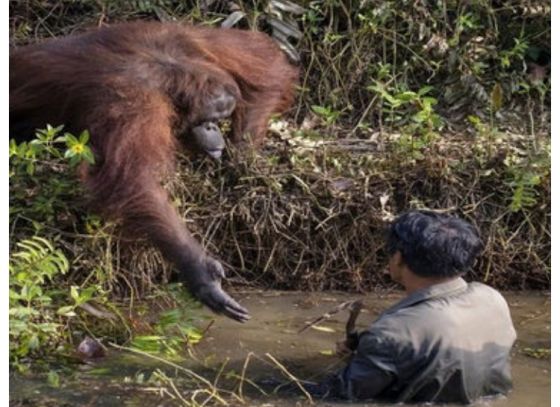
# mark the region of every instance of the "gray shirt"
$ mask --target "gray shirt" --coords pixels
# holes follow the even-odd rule
[[[334,394],[349,399],[375,399],[394,402],[450,402],[469,403],[482,396],[508,393],[511,388],[510,358],[509,353],[516,338],[507,303],[497,291],[481,283],[467,283],[461,278],[435,285],[411,294],[383,313],[370,328],[361,334],[357,351],[345,369],[332,382]]]

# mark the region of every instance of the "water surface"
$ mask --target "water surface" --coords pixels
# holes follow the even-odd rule
[[[202,342],[194,348],[193,356],[177,363],[203,376],[223,389],[228,389],[242,395],[246,405],[289,406],[307,403],[303,393],[276,386],[282,383],[289,383],[288,373],[302,380],[315,380],[344,365],[333,353],[334,342],[344,337],[344,328],[348,312],[341,312],[321,324],[319,329],[308,329],[301,333],[297,333],[307,322],[350,299],[363,299],[365,306],[358,320],[357,326],[364,329],[385,309],[402,298],[402,293],[380,292],[362,296],[343,293],[302,293],[269,291],[257,292],[237,292],[236,296],[251,311],[253,318],[243,325],[221,317],[211,326]],[[56,389],[48,387],[43,379],[11,374],[10,380],[10,404],[14,406],[72,406],[77,405],[100,406],[168,406],[181,405],[180,396],[188,401],[193,389],[200,388],[200,383],[182,371],[155,359],[122,351],[112,350],[107,357],[92,365],[82,366],[79,371],[68,378],[62,378],[62,386]],[[512,367],[514,390],[507,398],[480,401],[475,405],[497,407],[550,407],[550,360],[546,356],[550,349],[550,296],[539,293],[505,293],[518,335],[513,352]],[[171,379],[175,387],[141,383],[158,367]],[[269,395],[264,396],[246,380],[240,390],[240,376],[253,382]],[[318,402],[322,406],[349,405],[344,403]],[[224,400],[234,405],[241,404],[237,399],[229,397]]]

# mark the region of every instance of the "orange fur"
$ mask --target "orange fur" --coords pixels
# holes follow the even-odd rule
[[[146,233],[180,271],[187,274],[199,269],[200,261],[207,255],[185,229],[161,186],[159,176],[173,165],[173,153],[178,147],[176,135],[183,133],[204,118],[204,103],[221,88],[236,98],[236,108],[232,115],[232,139],[237,142],[248,133],[257,144],[264,138],[270,114],[283,112],[292,104],[298,71],[266,34],[238,30],[195,27],[171,23],[137,22],[117,25],[63,38],[51,39],[39,44],[18,48],[10,52],[10,107],[11,137],[17,137],[49,123],[53,125],[64,124],[69,131],[78,132],[88,128],[91,135],[91,144],[97,163],[85,173],[85,182],[90,191],[92,206],[109,216],[122,218],[126,224]]]

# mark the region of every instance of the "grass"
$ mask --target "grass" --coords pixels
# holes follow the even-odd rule
[[[361,291],[387,285],[387,281],[382,272],[385,266],[384,229],[390,219],[407,208],[431,208],[459,215],[474,223],[480,230],[485,242],[485,252],[470,278],[481,280],[501,288],[546,288],[549,283],[550,232],[549,227],[549,164],[539,154],[546,156],[546,140],[541,153],[533,152],[533,138],[502,133],[500,141],[479,135],[457,139],[441,138],[426,145],[413,147],[414,151],[403,149],[401,134],[387,137],[393,140],[382,152],[378,151],[379,145],[368,141],[316,141],[294,138],[287,147],[282,140],[272,141],[264,149],[270,153],[251,158],[234,156],[220,167],[207,162],[199,164],[184,161],[171,185],[177,200],[199,239],[227,265],[232,275],[248,284],[285,289],[323,290],[338,289]],[[527,173],[527,168],[535,171],[536,185],[525,185],[528,206],[517,207],[516,192],[522,184],[517,177],[518,172]],[[471,155],[465,156],[464,151],[472,151]]]

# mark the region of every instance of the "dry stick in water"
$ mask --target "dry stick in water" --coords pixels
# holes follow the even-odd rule
[[[175,385],[172,379],[169,378],[164,372],[159,369],[155,371],[158,376],[158,379],[162,380],[170,386],[175,394],[171,393],[167,389],[163,389],[164,392],[169,395],[172,399],[176,399],[177,398],[186,406],[190,404],[181,394],[180,392]]]
[[[347,301],[340,304],[326,313],[305,324],[305,326],[301,328],[298,332],[298,334],[302,333],[309,328],[327,319],[329,319],[337,313],[349,308],[354,309],[356,303],[360,303],[358,310],[354,318],[354,324],[356,318],[359,313],[362,306],[361,300],[354,300],[352,301]],[[351,315],[352,318],[352,312],[356,312],[352,310]],[[348,324],[347,327],[348,330]]]
[[[249,352],[244,362],[243,368],[242,368],[240,380],[238,388],[238,394],[241,399],[243,399],[243,384],[245,380],[245,375],[248,364],[250,359],[253,354],[253,352]]]
[[[214,380],[213,387],[213,388],[217,388],[217,385],[220,378],[225,368],[229,362],[229,357],[226,357],[226,358],[223,363],[222,363],[218,372]]]
[[[256,389],[263,395],[268,397],[268,393],[265,391],[253,381],[245,377],[249,362],[252,357],[256,358],[264,363],[266,363],[265,361],[256,355],[252,352],[249,352],[244,362],[243,368],[240,376],[237,376],[240,381],[238,387],[237,394],[239,395],[240,399],[244,399],[243,392],[243,385],[246,381],[248,383]]]
[[[289,378],[294,382],[296,383],[296,384],[304,394],[308,400],[311,404],[314,404],[314,401],[311,395],[305,389],[301,384],[300,380],[288,371],[285,366],[284,366],[278,361],[269,353],[264,354],[275,363],[275,365]]]
[[[185,373],[189,376],[201,382],[207,386],[210,391],[211,396],[221,403],[223,405],[230,405],[219,395],[218,391],[229,394],[235,397],[239,402],[243,402],[235,393],[221,389],[219,389],[213,385],[210,381],[199,375],[193,371],[175,363],[169,361],[165,359],[136,349],[125,347],[112,343],[108,344],[117,349],[127,351],[141,355],[156,360],[174,368]]]

